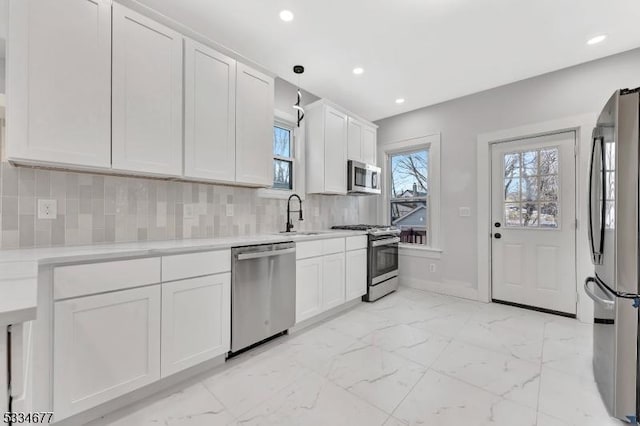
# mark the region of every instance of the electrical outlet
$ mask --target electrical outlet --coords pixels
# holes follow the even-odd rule
[[[38,219],[57,219],[57,201],[55,200],[38,199],[37,206],[38,204]]]
[[[429,265],[429,272],[434,273],[436,272],[436,264],[432,263],[430,264]]]
[[[189,203],[185,203],[183,207],[183,215],[184,219],[190,219],[194,218],[194,208],[193,204]]]
[[[231,217],[234,216],[234,205],[232,204],[227,204],[226,207],[226,215],[227,217]]]
[[[459,210],[459,216],[462,217],[468,217],[471,215],[470,208],[468,207],[460,207]]]

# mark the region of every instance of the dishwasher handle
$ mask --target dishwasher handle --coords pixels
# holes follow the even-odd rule
[[[289,254],[295,253],[296,249],[294,248],[283,249],[258,252],[253,253],[237,254],[237,260],[240,261],[254,259],[264,258]]]

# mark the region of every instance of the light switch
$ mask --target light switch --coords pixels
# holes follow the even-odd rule
[[[232,217],[234,214],[234,205],[232,204],[227,204],[226,207],[226,216],[228,217]]]
[[[468,207],[460,207],[459,210],[459,216],[462,217],[468,217],[471,215],[470,212],[470,208]]]
[[[37,203],[38,209],[38,219],[57,219],[57,201],[55,200],[38,199]]]

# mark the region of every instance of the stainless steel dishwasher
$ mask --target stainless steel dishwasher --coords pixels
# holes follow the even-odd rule
[[[232,309],[231,352],[235,353],[287,330],[295,324],[296,282],[296,271],[295,242],[269,244],[232,248]]]

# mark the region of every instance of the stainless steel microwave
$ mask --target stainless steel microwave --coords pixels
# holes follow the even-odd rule
[[[348,181],[347,188],[349,193],[356,194],[381,194],[381,169],[375,165],[371,165],[352,160],[348,160]]]

